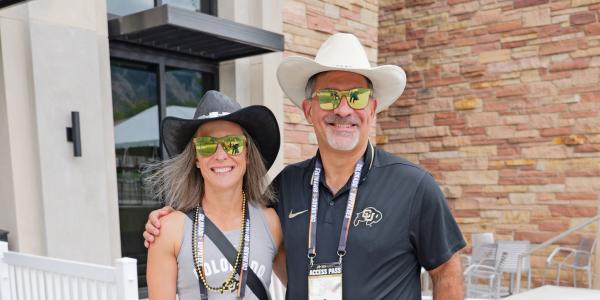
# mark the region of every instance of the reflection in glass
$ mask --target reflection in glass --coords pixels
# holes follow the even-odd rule
[[[117,15],[122,16],[130,14],[149,9],[154,7],[154,0],[107,0],[107,9],[108,13]]]
[[[116,60],[111,60],[111,78],[112,88],[114,129],[116,154],[118,192],[119,206],[137,205],[146,206],[155,206],[159,204],[143,186],[143,180],[140,170],[144,163],[160,159],[158,132],[159,119],[158,108],[157,77],[154,67],[142,64]]]
[[[200,0],[163,0],[163,3],[175,6],[194,11],[199,12],[201,11],[201,7]]]
[[[166,115],[189,119],[193,118],[195,109],[204,92],[203,81],[203,77],[201,72],[178,68],[168,68],[166,70],[166,98],[167,106]]]

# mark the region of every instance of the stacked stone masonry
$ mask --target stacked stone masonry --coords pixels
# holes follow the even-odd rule
[[[494,232],[497,239],[519,240],[524,239],[540,243],[597,214],[600,197],[600,1],[596,0],[479,0],[450,0],[446,1],[418,0],[395,1],[381,0],[379,4],[379,64],[398,64],[407,71],[408,83],[404,94],[393,106],[378,115],[377,140],[385,149],[420,164],[430,171],[442,186],[467,241],[474,232]],[[535,287],[540,284],[545,258],[554,247],[549,247],[532,257]],[[597,228],[592,225],[561,241],[561,245],[576,246],[582,234],[596,235]],[[571,272],[563,272],[563,284],[571,285]],[[577,286],[586,286],[581,276]]]

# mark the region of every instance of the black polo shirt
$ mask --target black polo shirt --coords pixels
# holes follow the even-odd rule
[[[454,253],[467,245],[448,207],[444,196],[430,174],[414,164],[379,149],[368,146],[364,156],[365,163],[362,172],[355,206],[348,235],[347,253],[343,260],[343,299],[421,299],[420,282],[420,272],[421,266],[431,270],[446,262]],[[308,265],[307,250],[309,218],[312,188],[310,183],[317,157],[313,158],[287,167],[279,174],[272,184],[279,201],[276,209],[280,218],[284,235],[288,280],[286,299],[308,299],[307,283]],[[316,263],[337,261],[337,249],[350,186],[351,176],[346,185],[334,196],[325,183],[325,174],[321,174],[316,243]]]

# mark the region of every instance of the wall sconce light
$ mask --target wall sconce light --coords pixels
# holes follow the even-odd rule
[[[73,151],[75,157],[82,157],[80,130],[79,112],[75,111],[72,111],[71,114],[72,123],[72,127],[66,127],[67,141],[74,143],[73,144]]]

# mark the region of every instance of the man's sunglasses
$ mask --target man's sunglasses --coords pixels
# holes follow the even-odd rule
[[[347,100],[349,106],[354,109],[363,109],[367,106],[372,92],[371,89],[365,88],[356,88],[350,90],[342,91],[334,89],[322,89],[317,91],[313,93],[312,97],[317,96],[319,101],[319,105],[321,109],[326,110],[333,110],[337,108],[340,104],[343,96],[345,96]]]
[[[193,140],[196,150],[197,156],[210,156],[215,153],[217,149],[219,144],[220,144],[226,153],[230,155],[239,155],[244,149],[246,142],[246,137],[243,135],[230,135],[218,138],[209,136],[202,136],[194,138]]]

